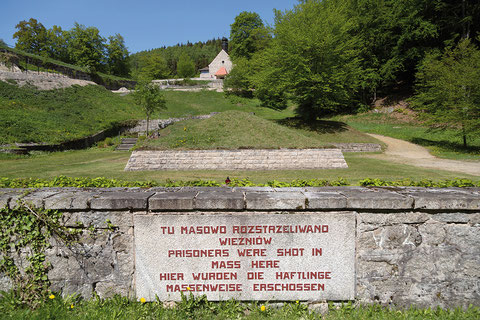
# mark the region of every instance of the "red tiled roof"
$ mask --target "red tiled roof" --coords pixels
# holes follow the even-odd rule
[[[215,74],[215,76],[224,76],[228,74],[228,73],[225,67],[221,67]]]

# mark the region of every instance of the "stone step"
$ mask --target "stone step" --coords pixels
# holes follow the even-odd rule
[[[136,145],[134,144],[120,144],[115,150],[125,151],[125,150],[127,151],[134,147]]]
[[[121,144],[134,144],[136,143],[138,139],[136,138],[122,138],[121,140]]]

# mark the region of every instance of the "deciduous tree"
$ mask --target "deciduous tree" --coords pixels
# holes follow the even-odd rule
[[[348,110],[354,105],[356,94],[359,90],[362,71],[358,50],[359,42],[357,37],[352,36],[352,32],[355,26],[346,13],[347,8],[345,2],[330,0],[322,1],[306,1],[299,4],[292,10],[276,13],[274,38],[271,46],[264,58],[263,67],[258,74],[256,90],[260,93],[272,91],[272,86],[276,85],[279,90],[273,90],[281,102],[286,91],[291,93],[292,99],[298,103],[297,113],[307,120],[313,120],[321,116]],[[264,102],[269,100],[268,93],[265,97],[259,96]]]
[[[124,39],[120,34],[115,34],[117,35],[108,37],[109,42],[106,46],[107,60],[107,66],[109,73],[121,76],[127,76],[129,73],[129,65],[128,63],[129,53],[125,44]]]
[[[86,27],[76,22],[73,28],[69,32],[68,46],[70,59],[77,65],[90,68],[93,71],[102,71],[105,57],[105,39],[100,36],[99,30],[95,27]]]
[[[187,55],[185,52],[181,54],[177,63],[177,73],[179,77],[184,78],[189,78],[194,76],[195,74],[195,64],[188,54]]]
[[[412,100],[413,106],[420,111],[420,115],[431,127],[436,129],[451,128],[458,131],[463,139],[463,145],[467,148],[467,136],[480,133],[480,50],[468,39],[464,39],[457,46],[445,49],[442,55],[434,54],[427,55],[417,74],[417,91]]]
[[[270,34],[259,15],[254,12],[247,12],[243,11],[235,19],[234,23],[231,25],[230,40],[230,54],[233,60],[240,58],[250,59],[253,54],[265,48],[268,42],[271,38]]]
[[[135,88],[135,90],[132,94],[136,104],[140,106],[143,110],[146,116],[147,126],[147,137],[149,134],[149,121],[152,115],[156,112],[162,109],[166,109],[166,103],[165,98],[163,93],[158,86],[150,82],[146,81],[140,81]]]
[[[36,54],[38,55],[46,53],[47,35],[47,29],[39,22],[35,18],[30,18],[29,21],[20,21],[16,26],[17,31],[14,33],[13,38],[17,40],[16,44],[16,48],[23,50],[27,52]]]

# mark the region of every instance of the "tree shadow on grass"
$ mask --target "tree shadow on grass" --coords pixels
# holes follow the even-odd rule
[[[343,132],[348,130],[348,126],[345,122],[322,120],[318,120],[306,122],[302,119],[297,117],[284,118],[286,119],[277,120],[277,123],[292,128],[306,130],[310,131],[314,131],[320,134],[333,134]]]
[[[429,146],[438,147],[445,150],[464,153],[475,155],[476,154],[480,154],[480,146],[470,146],[464,147],[462,142],[455,142],[443,140],[436,141],[422,138],[414,138],[410,140],[413,143],[424,146]]]

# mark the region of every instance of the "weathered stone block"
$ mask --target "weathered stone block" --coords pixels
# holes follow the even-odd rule
[[[339,193],[331,192],[304,192],[306,199],[306,209],[328,209],[330,208],[335,209],[343,209],[347,207],[347,202],[346,197]]]
[[[90,205],[92,209],[100,209],[104,210],[115,209],[146,210],[148,206],[148,198],[155,194],[152,192],[105,192],[94,196],[91,200],[91,205]]]
[[[426,209],[461,210],[480,210],[480,201],[479,197],[472,194],[462,193],[458,192],[440,191],[427,190],[429,191],[413,192],[407,194],[415,200],[415,209]]]
[[[58,193],[58,191],[51,191],[47,189],[38,189],[33,191],[22,194],[17,194],[11,197],[10,202],[10,208],[18,208],[19,206],[18,201],[20,200],[21,202],[26,204],[32,208],[44,208],[44,203],[45,199],[54,195]]]
[[[194,209],[199,209],[204,210],[209,209],[213,210],[217,209],[240,210],[245,209],[244,192],[218,191],[208,192],[200,191],[196,197],[194,207]]]
[[[63,192],[52,196],[45,199],[45,209],[62,210],[85,210],[89,208],[89,204],[91,199],[98,193],[94,192],[80,192]]]
[[[339,192],[347,197],[347,208],[356,209],[413,209],[413,199],[406,196],[384,190],[362,188],[360,189],[348,189],[344,188]]]
[[[153,196],[149,200],[149,210],[155,211],[156,210],[194,210],[194,199],[198,192],[192,191],[179,191],[177,192],[158,192]]]
[[[305,200],[306,198],[304,194],[300,192],[246,192],[246,208],[249,210],[269,210],[273,209],[280,210],[301,210],[305,209]]]

